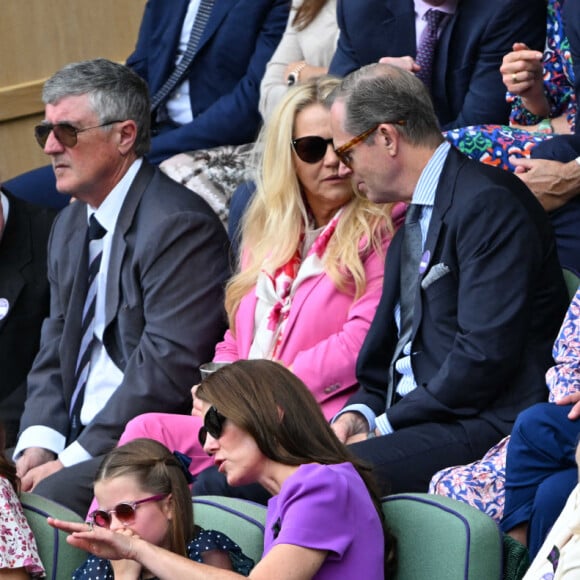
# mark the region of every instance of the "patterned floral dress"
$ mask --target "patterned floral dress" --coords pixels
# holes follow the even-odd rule
[[[547,27],[547,37],[543,60],[544,76],[544,91],[550,105],[549,119],[566,115],[571,131],[574,132],[576,109],[576,98],[574,90],[574,76],[569,42],[564,33],[562,15],[563,0],[550,0],[548,4]],[[444,133],[445,138],[468,156],[484,163],[512,171],[514,167],[509,161],[509,155],[529,158],[535,145],[554,136],[540,132],[532,132],[504,125],[480,125],[454,129]],[[521,97],[507,92],[506,99],[511,105],[510,125],[536,125],[543,119],[532,114],[523,106]]]
[[[447,468],[436,473],[430,481],[429,492],[450,497],[467,503],[486,513],[499,522],[502,518],[505,498],[505,479],[506,451],[509,440],[509,436],[490,449],[482,459],[467,465]],[[552,351],[553,357],[557,364],[549,369],[546,374],[546,383],[550,392],[549,401],[554,402],[569,394],[580,391],[580,287],[570,305]]]
[[[35,539],[23,511],[17,495],[11,484],[7,479],[0,477],[0,569],[12,569],[25,568],[29,575],[34,578],[45,578],[45,572],[39,557]]]

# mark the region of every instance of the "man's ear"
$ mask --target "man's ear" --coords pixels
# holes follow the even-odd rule
[[[125,155],[133,149],[137,134],[137,127],[136,122],[130,119],[119,123],[120,127],[118,133],[118,147],[122,155]]]
[[[380,146],[385,147],[390,155],[396,155],[399,147],[400,136],[395,127],[392,124],[384,123],[379,125],[377,130],[379,142],[378,142]]]

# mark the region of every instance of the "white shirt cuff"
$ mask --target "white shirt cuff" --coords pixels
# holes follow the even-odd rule
[[[77,441],[75,441],[61,452],[58,457],[64,467],[68,467],[93,458]]]
[[[64,449],[66,441],[65,436],[52,428],[40,425],[37,425],[26,428],[19,438],[13,454],[13,459],[16,460],[27,448],[36,447],[46,449],[58,454]]]
[[[387,417],[386,413],[381,414],[376,420],[376,427],[382,435],[388,435],[394,432],[394,429],[391,424]]]

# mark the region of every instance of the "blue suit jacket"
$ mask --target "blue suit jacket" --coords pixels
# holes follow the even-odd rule
[[[149,160],[155,164],[176,153],[228,144],[243,144],[255,139],[261,120],[258,108],[260,83],[266,66],[284,31],[289,13],[289,2],[285,0],[219,0],[214,5],[208,23],[200,41],[199,49],[189,72],[191,103],[194,121],[175,129],[161,133],[153,139]],[[127,64],[147,81],[152,96],[161,87],[173,70],[179,39],[189,0],[149,0],[146,6],[135,51],[127,60]]]
[[[442,31],[435,56],[432,93],[436,113],[443,129],[487,123],[507,124],[509,117],[509,106],[505,100],[505,90],[499,70],[504,55],[511,51],[514,41],[523,42],[538,50],[543,50],[545,41],[546,19],[546,0],[459,0],[457,11]],[[340,33],[337,49],[330,66],[330,73],[344,75],[364,65],[376,62],[382,57],[416,56],[415,12],[413,0],[338,0],[337,15]]]
[[[552,364],[551,349],[568,304],[568,298],[556,252],[552,231],[544,210],[523,183],[511,174],[468,159],[452,148],[441,174],[425,246],[429,255],[427,271],[420,275],[413,320],[412,367],[418,388],[390,406],[386,415],[395,430],[428,422],[462,422],[467,432],[482,419],[492,424],[501,433],[508,434],[519,411],[547,397],[544,374]],[[388,371],[397,340],[394,310],[399,298],[401,245],[404,227],[397,232],[388,250],[382,298],[357,362],[357,377],[362,387],[348,402],[367,404],[379,416],[392,402],[386,390]],[[450,271],[429,284],[431,268],[443,263]]]

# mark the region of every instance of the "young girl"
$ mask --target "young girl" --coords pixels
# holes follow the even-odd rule
[[[380,501],[374,490],[369,467],[364,465],[338,440],[309,390],[292,372],[276,362],[256,359],[237,361],[220,369],[203,380],[195,393],[194,412],[203,415],[203,426],[199,433],[200,442],[232,486],[258,482],[274,496],[268,502],[263,557],[248,576],[257,580],[285,579],[304,580],[329,580],[359,578],[378,580],[392,577],[394,542],[385,527]],[[49,519],[49,524],[74,534],[66,540],[79,548],[92,550],[109,558],[126,558],[147,567],[163,579],[212,580],[234,580],[240,576],[231,571],[200,565],[161,548],[145,538],[127,537],[99,528],[90,529],[86,524]]]
[[[189,475],[182,459],[157,442],[149,439],[137,439],[115,449],[106,456],[98,471],[94,488],[99,507],[88,516],[92,526],[107,528],[120,534],[139,537],[151,543],[200,563],[235,571],[247,576],[253,565],[253,561],[242,553],[240,548],[225,535],[212,530],[204,530],[194,525],[190,491],[186,474]],[[91,555],[86,562],[73,575],[73,580],[151,579],[155,576],[135,561],[127,560],[110,561]]]
[[[4,429],[0,425],[0,566],[0,579],[21,580],[45,577],[44,569],[39,557],[35,540],[21,506],[18,496],[19,483],[15,468],[5,457],[3,452],[5,440]]]

